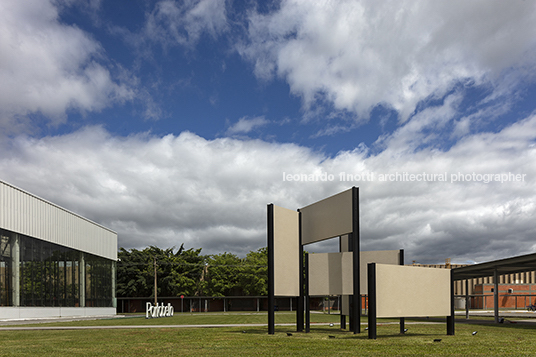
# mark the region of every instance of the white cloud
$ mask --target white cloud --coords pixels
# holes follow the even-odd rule
[[[405,249],[407,259],[423,262],[441,262],[449,256],[453,261],[484,260],[531,252],[536,229],[533,223],[536,210],[534,189],[536,150],[536,116],[531,116],[498,132],[466,136],[446,152],[426,147],[416,151],[400,150],[400,142],[405,135],[413,135],[405,126],[384,140],[385,150],[373,155],[363,145],[352,151],[341,152],[330,158],[294,144],[269,143],[259,140],[242,140],[227,138],[207,140],[189,132],[161,137],[143,134],[115,138],[100,127],[91,127],[68,135],[33,139],[23,137],[1,144],[0,170],[2,179],[63,206],[118,231],[120,246],[140,248],[152,244],[164,247],[178,246],[183,243],[188,247],[203,247],[206,254],[231,251],[242,255],[266,244],[266,204],[273,203],[293,210],[356,185],[360,186],[362,249]],[[502,174],[526,174],[520,182],[451,182],[451,175]],[[447,174],[447,182],[405,181],[380,181],[380,174],[423,174]],[[333,174],[333,181],[297,182],[283,181],[283,174]],[[367,172],[375,173],[372,181],[340,181],[340,173],[362,174]],[[447,116],[454,100],[438,110]]]
[[[536,50],[536,9],[531,2],[516,1],[512,2],[482,0],[437,2],[408,0],[395,2],[361,1],[329,1],[283,0],[277,10],[267,14],[251,12],[249,17],[248,42],[238,46],[239,53],[255,64],[255,72],[258,77],[268,79],[277,76],[288,82],[292,93],[302,98],[306,110],[324,101],[341,110],[347,110],[358,114],[360,120],[366,120],[372,108],[379,104],[388,106],[396,110],[403,122],[413,113],[418,102],[430,96],[443,96],[459,81],[472,81],[475,85],[488,84],[495,90],[494,95],[510,93],[525,76],[533,76]]]
[[[214,38],[227,30],[227,21],[225,4],[225,0],[190,0],[184,1],[165,0],[157,2],[152,12],[148,14],[144,30],[144,37],[152,41],[159,42],[166,47],[177,43],[184,46],[192,46],[196,44],[202,35],[206,33]]]
[[[246,134],[257,128],[265,125],[270,122],[262,116],[260,117],[251,118],[245,117],[241,118],[235,123],[227,129],[226,134],[231,136],[237,134]]]
[[[437,145],[441,145],[440,137],[444,134],[443,129],[451,122],[458,112],[458,106],[463,97],[458,93],[453,93],[445,98],[443,105],[437,106],[429,106],[415,115],[411,120],[407,122],[394,132],[378,139],[375,144],[385,148],[390,152],[405,152],[409,154],[418,150],[418,148],[424,146],[433,148]]]
[[[98,62],[102,59],[103,51],[99,44],[88,35],[76,27],[60,23],[58,11],[53,2],[46,0],[32,0],[18,1],[7,0],[0,3],[0,129],[6,134],[16,133],[27,129],[29,122],[27,115],[39,113],[45,117],[46,123],[57,124],[66,121],[66,112],[70,110],[87,111],[99,111],[113,102],[127,100],[133,98],[133,92],[128,86],[114,82],[109,70]]]

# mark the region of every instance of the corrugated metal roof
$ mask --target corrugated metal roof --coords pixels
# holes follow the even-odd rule
[[[525,255],[503,259],[466,266],[452,269],[452,275],[454,280],[460,280],[483,277],[493,276],[496,269],[499,275],[508,274],[519,273],[536,270],[536,253],[532,253]]]
[[[5,182],[0,180],[0,228],[47,241],[106,258],[117,260],[117,233],[97,223],[21,189]]]

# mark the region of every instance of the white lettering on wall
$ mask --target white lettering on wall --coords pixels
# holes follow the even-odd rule
[[[163,302],[162,304],[158,303],[154,307],[150,302],[146,302],[146,318],[172,317],[174,313],[174,308],[169,302],[166,307]]]

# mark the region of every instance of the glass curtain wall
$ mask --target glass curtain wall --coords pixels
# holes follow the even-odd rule
[[[79,251],[30,237],[19,235],[20,261],[19,282],[20,306],[65,307],[80,307],[80,287],[85,285],[85,307],[113,307],[112,276],[112,261],[86,253],[82,253]],[[0,230],[0,306],[13,306],[13,296],[11,247],[14,243],[14,234],[4,230]],[[80,269],[81,261],[85,261],[85,269]],[[85,284],[81,284],[82,278]]]
[[[87,255],[86,256],[85,262],[86,266],[86,307],[112,307],[112,261],[100,257]]]
[[[71,249],[43,241],[27,237],[21,237],[20,301],[20,306],[54,306],[79,307],[79,281],[80,275],[79,268],[79,253]]]
[[[12,306],[12,290],[11,277],[12,273],[11,246],[10,236],[5,233],[4,231],[0,230],[0,306]]]

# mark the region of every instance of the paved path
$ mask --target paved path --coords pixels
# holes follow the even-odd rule
[[[499,317],[510,318],[536,318],[536,312],[529,311],[523,310],[499,310]],[[476,316],[494,317],[494,310],[471,310],[469,314],[470,317],[478,317]],[[465,316],[465,311],[456,311],[455,313],[456,317]]]
[[[155,328],[206,328],[229,327],[267,327],[267,324],[205,324],[201,325],[125,325],[103,326],[31,326],[10,326],[0,327],[0,331],[13,330],[77,330],[100,329],[132,329]],[[276,326],[292,326],[296,324],[276,324]]]
[[[100,326],[23,326],[30,324],[41,324],[63,322],[120,318],[129,318],[123,315],[115,315],[111,316],[87,317],[51,318],[46,319],[24,320],[0,320],[0,331],[19,330],[77,330],[100,329],[132,329],[155,328],[207,328],[230,327],[267,327],[267,323],[257,324],[218,324],[174,325],[128,325]],[[505,318],[505,323],[514,323],[536,325],[536,313],[522,310],[513,310],[511,311],[500,311],[500,317]],[[465,311],[456,311],[456,323],[483,324],[494,323],[494,320],[479,320],[471,319],[467,320],[460,317],[465,316]],[[438,324],[445,323],[443,319],[433,318],[416,321],[405,321],[406,325],[417,324]],[[493,311],[474,310],[470,312],[470,317],[482,316],[493,317]],[[329,326],[329,323],[312,323],[311,326]],[[295,326],[295,323],[287,323],[285,324],[276,324],[276,326]],[[398,322],[379,322],[378,325],[391,324],[398,324]],[[522,320],[516,320],[516,318],[526,318]],[[360,325],[368,325],[365,321]],[[339,323],[334,323],[334,326],[339,326]],[[130,318],[140,318],[138,316]],[[528,317],[533,319],[527,319]]]
[[[0,327],[0,331],[32,330],[78,330],[101,329],[133,329],[156,328],[210,328],[233,327],[267,327],[266,323],[261,324],[206,324],[184,325],[124,325],[102,326],[19,326],[6,326]],[[405,325],[420,324],[440,324],[445,322],[427,321],[407,321]],[[311,323],[311,326],[329,326],[331,323]],[[275,324],[275,326],[296,326],[296,323],[285,323],[283,324]],[[400,322],[384,322],[379,324],[377,325],[397,324]],[[332,325],[336,327],[340,326],[339,322]],[[367,322],[362,322],[361,325],[367,325]]]
[[[129,318],[124,315],[103,315],[101,316],[82,316],[60,317],[40,318],[18,319],[10,319],[0,320],[0,326],[24,325],[29,324],[49,323],[58,322],[88,321],[92,320],[92,321],[105,319],[124,318]]]

